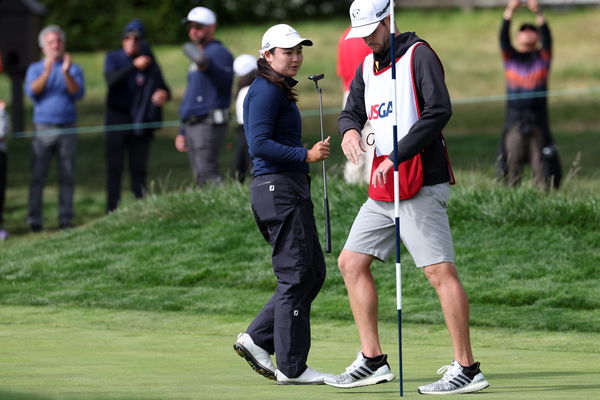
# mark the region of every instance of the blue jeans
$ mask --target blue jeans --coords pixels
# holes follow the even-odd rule
[[[55,125],[35,124],[38,135],[33,138],[31,166],[32,176],[30,184],[28,221],[29,225],[43,226],[42,210],[43,200],[43,191],[53,155],[57,156],[59,187],[59,225],[69,225],[74,215],[73,204],[75,177],[75,161],[78,137],[74,134],[59,134],[51,132],[56,129],[73,127],[75,125]]]

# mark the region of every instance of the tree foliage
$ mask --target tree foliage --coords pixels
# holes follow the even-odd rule
[[[186,36],[181,21],[190,9],[199,5],[206,6],[217,13],[219,24],[244,24],[267,21],[286,22],[308,18],[323,19],[336,15],[346,15],[351,0],[206,0],[202,1],[194,0],[132,0],[126,1],[88,0],[39,0],[47,7],[46,24],[58,24],[66,31],[70,50],[105,50],[115,46],[115,38],[120,36],[123,28],[132,18],[139,18],[145,25],[148,38],[153,44],[169,44],[180,43]]]

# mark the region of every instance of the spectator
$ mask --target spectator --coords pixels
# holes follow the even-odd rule
[[[372,178],[368,193],[369,197],[359,210],[338,260],[338,265],[346,286],[350,304],[360,337],[361,349],[353,363],[341,374],[325,379],[325,383],[334,387],[349,388],[388,382],[395,379],[379,342],[377,313],[378,297],[371,269],[373,261],[386,259],[396,249],[395,226],[393,127],[398,126],[398,156],[400,236],[406,248],[436,291],[453,345],[454,358],[441,380],[417,388],[421,394],[447,394],[473,392],[486,388],[488,384],[472,354],[469,326],[469,303],[454,263],[454,251],[447,213],[450,185],[454,180],[441,131],[450,118],[452,111],[441,62],[429,45],[413,32],[400,33],[395,39],[395,54],[391,58],[389,36],[391,25],[389,0],[355,0],[349,9],[353,28],[347,37],[362,37],[373,51],[357,70],[346,105],[339,118],[339,131],[343,135],[342,149],[347,158],[355,162],[362,154],[359,131],[370,118],[375,135],[375,153]],[[397,99],[392,99],[391,61],[396,63],[397,78],[394,82],[397,90]],[[394,106],[397,116],[390,112]]]
[[[191,61],[188,71],[188,84],[179,110],[182,126],[180,133],[175,140],[175,146],[178,151],[188,152],[191,167],[198,185],[202,185],[208,182],[220,182],[222,178],[219,168],[219,155],[221,144],[228,131],[229,109],[233,77],[233,56],[215,37],[217,19],[213,11],[204,7],[195,7],[188,14],[185,20],[190,41],[183,46],[184,53]]]
[[[5,110],[6,104],[4,100],[0,99],[0,241],[6,240],[8,236],[8,232],[3,229],[3,220],[6,188],[7,166],[7,152],[6,139],[10,124],[8,115]]]
[[[32,175],[29,194],[29,206],[28,221],[31,231],[38,232],[43,229],[42,208],[44,188],[53,153],[57,157],[59,174],[59,228],[64,229],[72,227],[72,220],[74,216],[73,203],[75,176],[75,164],[78,136],[69,132],[60,132],[66,128],[74,128],[76,120],[76,111],[75,102],[84,97],[84,80],[82,68],[72,62],[70,54],[65,52],[65,33],[57,25],[49,25],[39,33],[39,44],[44,54],[44,59],[31,64],[27,70],[25,82],[25,92],[33,101],[33,119],[36,129],[36,134],[32,141]]]
[[[124,166],[124,157],[128,157],[131,180],[131,190],[136,198],[143,198],[146,192],[147,167],[151,141],[157,124],[151,124],[162,121],[162,107],[171,97],[170,90],[163,78],[161,70],[146,41],[144,27],[140,20],[134,19],[125,26],[120,49],[109,52],[105,60],[104,74],[108,85],[105,120],[107,127],[105,134],[105,145],[107,172],[107,213],[118,207],[121,193],[121,179]],[[123,130],[112,130],[110,125],[122,125],[132,125],[128,128]]]
[[[357,67],[361,64],[366,56],[372,52],[361,38],[350,38],[346,40],[347,35],[351,28],[351,25],[343,33],[338,41],[337,66],[337,73],[341,80],[344,91],[343,104],[344,107],[348,95],[351,83],[355,75]],[[371,174],[371,162],[373,157],[374,147],[373,134],[370,124],[367,122],[361,132],[361,144],[366,151],[363,157],[361,157],[357,164],[347,160],[344,167],[344,178],[347,183],[369,183]]]
[[[238,135],[238,139],[235,152],[234,165],[234,177],[243,183],[247,174],[251,164],[243,123],[243,106],[244,100],[251,84],[257,76],[257,60],[254,56],[247,54],[243,54],[235,58],[233,65],[234,72],[238,78],[236,101],[236,114]]]
[[[524,165],[529,162],[532,172],[534,184],[545,189],[551,186],[557,189],[560,185],[562,172],[558,153],[551,134],[549,125],[547,99],[548,79],[552,57],[552,40],[549,27],[543,15],[537,0],[527,0],[527,6],[535,15],[537,26],[530,23],[522,24],[516,37],[517,50],[512,46],[510,38],[510,26],[514,12],[521,4],[521,0],[510,0],[504,12],[500,35],[500,43],[505,71],[507,96],[508,94],[506,117],[499,150],[498,175],[501,180],[510,187],[520,184]]]

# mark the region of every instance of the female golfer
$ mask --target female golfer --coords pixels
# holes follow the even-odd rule
[[[256,372],[281,384],[322,384],[326,375],[307,367],[306,363],[311,341],[310,324],[311,304],[321,288],[325,278],[326,268],[316,229],[310,192],[309,163],[321,161],[329,156],[330,150],[329,137],[309,149],[303,148],[301,134],[301,117],[296,104],[297,96],[293,88],[298,82],[292,78],[298,73],[303,61],[303,46],[312,46],[312,41],[301,37],[291,26],[280,24],[269,28],[263,36],[258,65],[258,76],[251,85],[244,103],[244,128],[253,164],[253,179],[251,187],[251,204],[258,228],[264,237],[273,247],[272,262],[278,284],[275,293],[244,333],[239,335],[234,348],[241,357],[245,358]],[[276,354],[277,370],[271,361],[270,354]]]

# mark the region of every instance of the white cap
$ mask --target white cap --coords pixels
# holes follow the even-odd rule
[[[203,25],[212,25],[216,23],[216,17],[215,13],[211,10],[205,7],[196,7],[189,11],[187,17],[187,21],[196,22]]]
[[[376,30],[378,23],[390,14],[390,0],[355,0],[352,4],[349,11],[352,27],[345,39],[354,38],[360,38],[368,36]]]
[[[244,76],[252,71],[257,69],[257,58],[249,54],[243,54],[237,57],[236,57],[233,63],[233,69],[236,75],[240,76]]]
[[[287,24],[278,24],[268,29],[264,34],[262,38],[262,42],[261,55],[265,52],[274,48],[292,48],[299,44],[302,44],[308,46],[312,46],[313,44],[312,40],[306,38],[302,38],[296,30]]]

